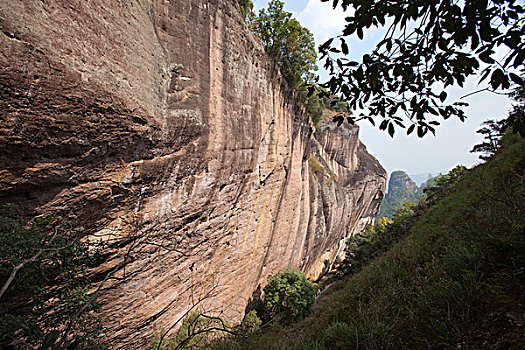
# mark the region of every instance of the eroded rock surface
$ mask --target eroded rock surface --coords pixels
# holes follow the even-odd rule
[[[100,313],[107,337],[117,348],[145,348],[156,330],[166,329],[198,300],[209,313],[220,313],[232,321],[240,320],[253,292],[262,287],[267,276],[286,267],[295,267],[316,278],[331,265],[343,248],[345,239],[375,218],[385,188],[386,172],[358,140],[358,128],[323,125],[321,134],[314,137],[308,118],[285,86],[260,46],[246,27],[235,0],[71,1],[8,0],[0,2],[0,203],[17,203],[26,216],[53,214],[72,217],[88,240],[105,240],[107,260],[96,272],[101,276],[113,273],[102,288]]]

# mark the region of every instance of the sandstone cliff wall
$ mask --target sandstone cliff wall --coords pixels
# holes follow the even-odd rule
[[[286,267],[298,268],[316,279],[343,249],[345,239],[373,220],[384,192],[386,173],[358,140],[358,127],[322,126],[323,132],[315,138],[307,118],[245,25],[235,0],[195,0],[63,1],[11,0],[0,3],[0,203],[17,203],[23,214],[32,216],[52,213],[73,218],[87,239],[106,242],[106,261],[96,272],[101,279],[111,272],[99,298],[106,336],[118,348],[145,347],[155,330],[166,329],[198,300],[207,311],[222,314],[234,321],[241,319],[253,292],[264,286],[265,277]]]

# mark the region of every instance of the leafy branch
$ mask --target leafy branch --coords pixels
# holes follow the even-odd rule
[[[345,18],[347,24],[340,35],[327,41],[318,48],[325,66],[332,76],[327,82],[321,85],[331,93],[340,95],[354,110],[358,108],[364,111],[358,116],[346,116],[349,122],[366,119],[374,125],[377,119],[381,120],[379,130],[387,130],[392,137],[396,128],[407,128],[407,135],[417,130],[417,136],[422,137],[429,132],[434,133],[441,120],[456,116],[463,122],[466,118],[464,109],[468,104],[464,102],[447,102],[447,87],[456,86],[463,87],[467,77],[481,73],[479,84],[489,77],[490,91],[507,90],[514,84],[523,85],[523,79],[516,73],[524,68],[525,54],[525,8],[515,0],[499,1],[478,0],[465,2],[448,0],[420,2],[405,0],[375,2],[363,0],[332,0],[333,8],[339,5],[345,10],[352,9],[354,13]],[[362,41],[365,31],[373,27],[388,27],[385,35],[372,52],[363,55],[361,62],[348,60],[349,48],[346,38],[355,34]],[[496,50],[501,46],[509,50],[502,63],[495,59]],[[335,120],[342,124],[343,117],[338,115]]]

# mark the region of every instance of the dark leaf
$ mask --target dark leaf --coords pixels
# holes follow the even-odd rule
[[[498,68],[492,73],[491,78],[490,84],[494,90],[498,89],[501,84],[503,83],[505,76],[504,71],[503,73],[502,69]]]
[[[521,64],[522,65],[525,60],[525,51],[521,51],[517,56],[513,64],[514,68],[518,68]]]
[[[509,73],[510,77],[515,84],[522,85],[524,84],[524,80],[519,76],[513,73]]]
[[[344,55],[348,55],[349,51],[348,47],[344,39],[341,39],[341,48]]]
[[[424,136],[425,135],[425,131],[423,126],[419,125],[417,128],[417,134],[419,138],[420,136],[420,138]]]
[[[388,126],[388,134],[393,138],[395,132],[394,127],[392,123],[389,123]]]

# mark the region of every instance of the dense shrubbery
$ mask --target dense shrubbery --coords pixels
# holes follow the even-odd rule
[[[88,347],[92,349],[104,347],[96,337],[99,330],[99,322],[87,312],[93,308],[87,288],[89,281],[84,268],[97,262],[99,256],[97,251],[92,249],[71,235],[66,223],[51,219],[37,219],[29,223],[17,218],[7,206],[0,213],[0,279],[3,293],[0,297],[0,344],[16,344],[25,348],[52,346],[63,347],[71,346],[79,349]],[[86,312],[79,312],[82,308]]]
[[[249,19],[252,14],[253,8],[253,2],[250,0],[238,0],[238,2],[241,8],[241,10],[245,19]]]
[[[314,89],[313,85],[315,76],[317,57],[315,40],[310,30],[304,27],[293,17],[291,13],[284,10],[284,3],[279,0],[271,0],[268,4],[268,8],[260,10],[258,14],[248,18],[248,24],[254,34],[259,37],[268,55],[279,68],[283,77],[291,88],[295,91],[297,99],[304,107],[317,129],[326,109],[343,113],[350,114],[348,105],[335,98],[318,87]],[[308,95],[306,86],[311,86],[312,90],[318,91]],[[247,0],[239,0],[243,9],[243,4]]]
[[[251,30],[260,38],[267,54],[272,58],[279,68],[283,77],[288,83],[291,88],[298,90],[303,86],[305,82],[312,82],[314,71],[317,70],[316,62],[317,58],[315,43],[312,32],[301,25],[296,19],[292,17],[292,13],[285,11],[283,2],[279,0],[271,0],[268,5],[268,8],[260,10],[257,16],[254,17],[250,23]]]
[[[468,170],[464,165],[458,165],[446,174],[433,178],[431,185],[427,186],[424,190],[424,196],[420,202],[420,206],[424,206],[427,207],[436,203],[441,199],[453,193],[456,189],[458,184],[463,177],[467,174]]]
[[[165,336],[165,332],[163,332],[155,338],[151,345],[151,350],[159,350],[190,349],[199,348],[204,346],[215,339],[217,335],[214,331],[221,329],[227,329],[227,328],[220,318],[210,317],[197,311],[194,311],[186,316],[182,321],[177,331],[168,337]]]
[[[267,312],[270,317],[280,316],[286,319],[295,319],[304,317],[309,313],[315,301],[315,297],[317,289],[316,285],[307,279],[305,275],[299,271],[292,269],[286,269],[279,273],[268,277],[268,283],[264,290],[264,302]]]

